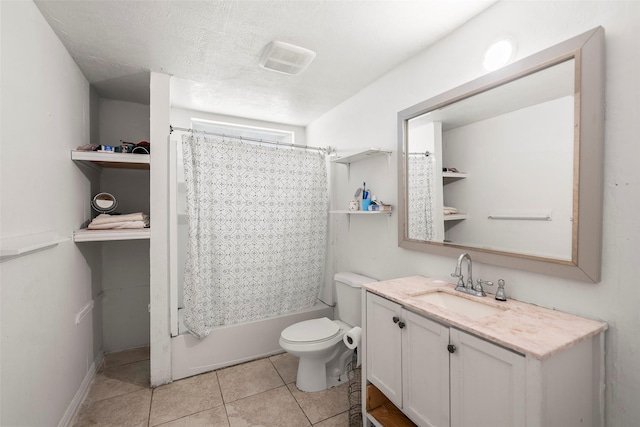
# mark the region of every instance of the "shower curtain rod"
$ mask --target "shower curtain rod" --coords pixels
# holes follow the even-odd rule
[[[428,151],[424,151],[426,152],[409,152],[406,154],[411,155],[421,155],[427,157],[428,157],[432,154]]]
[[[336,151],[331,147],[318,147],[302,145],[290,143],[284,143],[276,141],[246,137],[223,134],[223,133],[210,132],[199,130],[195,130],[190,128],[174,127],[170,125],[170,135],[175,130],[188,132],[199,133],[233,139],[238,139],[242,141],[250,141],[254,142],[286,147],[314,150],[322,152],[328,155],[333,153]]]

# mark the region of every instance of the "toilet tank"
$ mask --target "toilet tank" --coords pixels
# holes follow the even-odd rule
[[[336,290],[336,306],[337,304],[336,318],[352,326],[361,326],[361,285],[367,283],[376,282],[377,280],[358,274],[349,272],[335,273],[334,279]]]

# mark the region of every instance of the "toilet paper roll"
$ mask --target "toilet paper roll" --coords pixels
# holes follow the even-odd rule
[[[350,349],[354,349],[360,345],[362,331],[360,327],[355,327],[344,333],[343,340],[346,346]]]

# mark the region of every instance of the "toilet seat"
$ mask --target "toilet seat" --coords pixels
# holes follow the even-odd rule
[[[325,317],[299,322],[284,329],[281,334],[281,338],[284,342],[306,344],[318,343],[330,340],[338,335],[340,331],[339,325],[335,322]]]

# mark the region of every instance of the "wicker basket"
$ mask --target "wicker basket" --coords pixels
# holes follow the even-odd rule
[[[348,386],[349,412],[349,427],[363,427],[361,409],[362,395],[361,368],[357,364],[357,356],[355,351],[351,361],[347,366]]]

